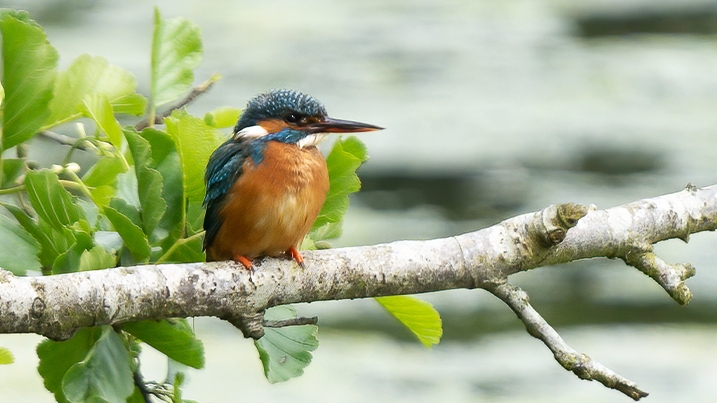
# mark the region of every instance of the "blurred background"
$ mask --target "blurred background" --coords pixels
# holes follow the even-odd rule
[[[461,0],[261,1],[156,1],[164,17],[184,16],[201,26],[205,58],[195,75],[198,83],[218,71],[224,78],[189,108],[197,115],[223,105],[242,107],[250,97],[272,88],[291,88],[310,93],[323,102],[332,116],[386,126],[386,131],[362,135],[372,159],[360,170],[364,190],[353,198],[339,246],[440,237],[476,230],[518,214],[537,210],[554,203],[576,202],[605,208],[643,198],[679,191],[689,182],[703,187],[717,181],[717,2],[696,0],[517,1]],[[195,330],[205,343],[207,364],[203,371],[190,370],[184,398],[207,402],[267,401],[322,402],[628,402],[628,398],[593,382],[583,382],[561,368],[541,343],[529,336],[510,309],[482,290],[458,290],[421,296],[435,304],[444,319],[444,341],[431,350],[426,350],[372,300],[315,303],[297,307],[302,314],[320,316],[320,346],[303,377],[272,386],[265,381],[254,346],[229,325],[211,317],[194,319]],[[698,275],[688,282],[695,295],[689,306],[680,308],[653,281],[619,261],[598,259],[518,274],[511,280],[528,291],[535,306],[575,349],[588,354],[651,393],[646,402],[712,402],[717,392],[717,283],[715,233],[693,235],[689,244],[673,240],[656,245],[657,252],[668,262],[692,262]],[[137,75],[141,92],[147,94],[154,3],[141,0],[62,0],[42,1],[2,0],[0,6],[27,9],[44,28],[60,55],[63,70],[81,53],[99,55]],[[36,371],[35,336],[1,335],[0,344],[13,350],[17,363],[0,367],[0,402],[53,402]],[[163,380],[167,364],[147,346],[142,369],[148,379]],[[37,138],[33,151],[38,159],[51,158],[46,144]]]

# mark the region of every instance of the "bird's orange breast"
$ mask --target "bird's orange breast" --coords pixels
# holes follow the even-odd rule
[[[275,141],[268,141],[263,160],[257,166],[250,157],[243,165],[243,173],[236,181],[228,193],[225,204],[220,213],[223,221],[214,241],[207,251],[207,260],[225,260],[243,256],[250,259],[261,256],[276,256],[293,247],[299,247],[301,242],[310,229],[324,202],[329,186],[328,172],[325,161],[320,151],[315,147],[300,148],[294,144],[288,144]]]

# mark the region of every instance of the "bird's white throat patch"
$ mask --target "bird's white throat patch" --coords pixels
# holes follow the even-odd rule
[[[299,148],[304,148],[318,145],[325,137],[325,133],[314,133],[316,134],[311,134],[298,141],[297,145],[298,145]]]

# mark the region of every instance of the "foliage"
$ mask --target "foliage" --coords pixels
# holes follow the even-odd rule
[[[279,328],[265,328],[265,335],[260,339],[254,342],[262,362],[267,380],[272,383],[284,381],[302,374],[304,369],[310,362],[312,358],[311,352],[318,347],[318,340],[317,335],[318,327],[314,325],[304,325]],[[296,313],[293,308],[285,306],[270,308],[265,315],[266,320],[283,320],[296,318]]]
[[[135,76],[97,56],[81,55],[64,71],[57,71],[58,56],[41,27],[22,11],[0,10],[0,32],[2,36],[2,84],[0,88],[2,142],[0,146],[0,201],[5,211],[0,217],[0,266],[20,276],[33,271],[48,275],[148,263],[202,261],[204,169],[212,151],[228,137],[222,130],[232,126],[241,112],[237,108],[221,107],[198,119],[180,108],[160,115],[156,109],[174,103],[189,92],[194,78],[193,71],[203,56],[198,27],[184,18],[164,19],[156,9],[152,36],[150,100],[137,92]],[[138,367],[141,341],[173,360],[196,369],[204,366],[203,345],[185,320],[167,319],[81,329],[69,341],[44,341],[36,348],[40,361],[38,369],[48,390],[61,402],[103,401],[108,402],[143,401]],[[327,158],[331,187],[324,206],[304,244],[305,248],[327,247],[326,240],[339,237],[350,194],[359,190],[360,183],[355,171],[368,158],[364,144],[354,137],[338,140]],[[268,380],[273,383],[300,375],[311,360],[311,353],[318,345],[316,325],[268,328],[265,337],[255,342]],[[440,336],[440,319],[430,306],[407,297],[379,300],[383,306],[412,330],[425,345],[435,344]],[[38,133],[55,129],[67,131],[71,122],[79,127],[76,136],[64,136],[70,148],[56,166],[42,167],[27,158],[27,146]],[[165,390],[171,401],[181,402],[182,374],[166,381]],[[95,155],[94,163],[81,167],[72,159],[77,148]],[[267,318],[284,319],[296,316],[292,309],[285,307],[267,311]],[[118,115],[126,122],[155,122],[155,116],[167,116],[161,125],[121,126]],[[13,362],[10,352],[0,347],[0,364]],[[14,147],[16,158],[8,158]]]
[[[436,344],[438,344],[442,335],[442,322],[438,313],[428,302],[422,301],[410,296],[402,296],[387,296],[375,298],[378,303],[410,330],[419,340],[425,347],[429,348]]]
[[[1,347],[0,348],[0,365],[9,364],[10,364],[14,362],[14,358],[12,354],[8,349]]]

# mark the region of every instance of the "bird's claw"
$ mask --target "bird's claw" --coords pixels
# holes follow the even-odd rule
[[[244,256],[240,255],[236,255],[233,260],[242,264],[246,270],[247,269],[252,275],[256,270],[256,266],[254,266],[253,262]]]
[[[286,254],[296,261],[299,266],[303,269],[306,269],[306,265],[305,265],[303,257],[295,247],[292,247],[286,251]]]

